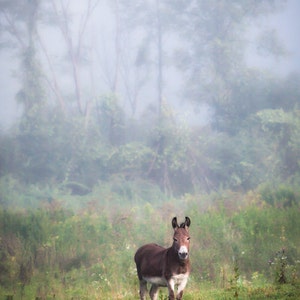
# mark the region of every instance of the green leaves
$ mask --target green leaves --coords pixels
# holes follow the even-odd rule
[[[286,124],[289,125],[293,124],[293,116],[291,113],[287,113],[282,109],[268,109],[257,112],[257,116],[260,120],[263,129],[265,130],[269,129],[273,126]]]

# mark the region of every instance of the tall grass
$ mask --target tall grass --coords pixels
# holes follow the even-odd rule
[[[181,217],[190,216],[192,223],[190,230],[192,239],[191,256],[193,269],[190,282],[185,294],[185,299],[249,299],[264,299],[254,295],[281,294],[286,295],[288,289],[293,296],[298,294],[300,267],[300,229],[299,206],[296,199],[292,205],[283,207],[266,203],[259,193],[252,192],[245,195],[225,191],[221,196],[217,194],[199,197],[188,195],[181,199],[174,199],[154,204],[148,202],[124,204],[121,208],[105,209],[100,201],[81,199],[85,204],[76,211],[63,208],[60,201],[44,202],[39,209],[29,211],[0,209],[1,234],[0,247],[0,296],[13,295],[27,299],[90,299],[138,299],[138,285],[133,256],[138,247],[147,242],[155,242],[165,246],[170,245],[172,232],[171,219],[175,214]],[[283,274],[285,287],[276,288]],[[165,292],[161,292],[161,300],[166,296]]]

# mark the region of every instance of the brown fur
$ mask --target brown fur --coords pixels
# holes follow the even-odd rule
[[[150,296],[152,300],[158,299],[158,288],[161,286],[167,286],[169,291],[169,299],[175,299],[175,295],[174,286],[179,284],[180,290],[178,290],[177,299],[182,299],[183,291],[188,276],[191,268],[190,266],[189,253],[180,253],[179,252],[181,246],[185,246],[187,251],[189,251],[189,240],[190,238],[188,228],[190,225],[190,220],[187,216],[184,223],[179,226],[175,216],[172,221],[172,225],[174,229],[173,242],[172,246],[167,249],[156,244],[146,244],[138,249],[134,257],[137,269],[138,276],[140,283],[140,299],[142,300],[146,299],[147,285],[147,281],[151,283],[152,285],[150,292]],[[184,281],[182,288],[180,285],[181,281]],[[180,274],[180,277],[173,277]]]

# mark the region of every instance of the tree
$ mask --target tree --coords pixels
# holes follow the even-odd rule
[[[23,106],[25,118],[30,118],[39,113],[40,109],[45,103],[45,96],[41,79],[42,75],[41,68],[36,53],[36,38],[38,17],[38,13],[40,9],[40,0],[19,0],[17,6],[15,3],[5,2],[1,5],[1,16],[3,32],[1,33],[9,37],[7,45],[9,47],[16,45],[21,58],[21,78],[22,86],[17,95],[17,99]]]
[[[274,150],[270,153],[269,160],[269,171],[273,171],[270,175],[276,179],[285,180],[289,178],[292,179],[299,174],[300,168],[300,160],[299,149],[300,145],[299,141],[300,135],[300,120],[299,111],[297,110],[291,112],[287,112],[282,109],[267,109],[259,111],[256,115],[257,119],[258,120],[263,134],[265,134],[270,144],[271,149]]]
[[[168,30],[168,12],[166,2],[161,0],[151,1],[141,1],[139,0],[132,2],[128,5],[128,2],[120,0],[120,4],[123,22],[128,28],[131,33],[136,35],[139,42],[137,44],[137,50],[135,58],[135,67],[139,70],[146,66],[146,71],[152,70],[154,79],[153,85],[155,86],[156,94],[156,100],[154,106],[156,107],[158,119],[162,118],[164,84],[164,71],[166,51],[166,41],[165,37]],[[142,80],[141,87],[144,83]]]
[[[242,119],[245,113],[243,100],[240,98],[236,98],[237,90],[247,84],[250,77],[244,59],[245,51],[247,43],[247,26],[262,16],[272,13],[278,10],[285,1],[256,1],[250,0],[241,2],[235,1],[192,1],[168,2],[173,11],[173,15],[177,15],[175,26],[180,34],[184,44],[181,49],[177,54],[180,67],[182,71],[186,73],[186,93],[189,99],[197,103],[202,102],[208,103],[213,110],[214,114],[213,122],[217,129],[235,133],[236,122],[230,124],[232,120],[238,119],[241,111]]]
[[[59,2],[51,0],[51,6],[54,17],[56,21],[55,24],[59,29],[62,35],[65,42],[67,55],[72,69],[72,74],[74,86],[75,93],[75,97],[77,106],[78,113],[82,115],[86,115],[90,109],[88,108],[89,102],[84,106],[81,93],[81,85],[79,71],[79,67],[83,60],[83,43],[84,37],[88,22],[93,12],[97,6],[100,0],[91,0],[87,1],[86,7],[83,11],[81,22],[75,37],[70,26],[71,22],[70,12],[70,2],[61,0]]]

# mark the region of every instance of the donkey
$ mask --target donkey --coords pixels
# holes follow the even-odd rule
[[[173,241],[172,247],[164,248],[156,244],[147,244],[139,248],[134,256],[140,285],[140,300],[146,300],[147,286],[147,282],[151,284],[150,295],[151,300],[157,300],[159,287],[168,287],[169,299],[171,300],[175,300],[175,286],[177,286],[177,295],[176,299],[182,299],[184,289],[187,283],[191,268],[190,266],[189,253],[190,236],[188,230],[190,226],[191,222],[189,217],[185,217],[185,222],[178,225],[176,216],[172,220],[172,226],[174,230]]]

